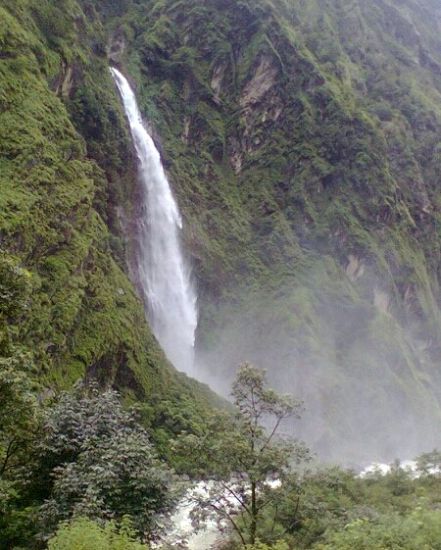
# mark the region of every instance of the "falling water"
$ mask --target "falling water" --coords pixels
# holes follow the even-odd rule
[[[140,225],[140,261],[137,267],[140,281],[152,330],[166,354],[175,367],[188,373],[192,373],[195,332],[197,324],[196,294],[180,247],[180,234],[182,227],[182,220],[161,162],[160,155],[145,127],[133,92],[126,78],[117,70],[112,67],[111,71],[121,95],[138,158],[140,178],[142,186],[142,211],[144,215]]]

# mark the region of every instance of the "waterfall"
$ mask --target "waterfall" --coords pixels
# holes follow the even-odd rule
[[[197,323],[196,293],[192,284],[189,270],[184,259],[180,243],[180,235],[182,228],[182,220],[161,162],[160,155],[151,137],[144,126],[134,93],[125,77],[115,68],[110,69],[121,96],[139,162],[139,173],[142,189],[141,210],[143,215],[139,225],[139,259],[137,268],[147,313],[153,332],[169,359],[176,368],[191,374],[193,368],[195,331]]]

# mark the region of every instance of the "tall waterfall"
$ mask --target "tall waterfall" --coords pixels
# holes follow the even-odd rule
[[[184,259],[180,243],[180,234],[182,227],[182,220],[161,162],[160,155],[145,127],[133,92],[126,78],[117,70],[112,67],[111,71],[121,95],[138,158],[140,179],[142,186],[142,206],[143,217],[140,224],[139,238],[140,244],[140,260],[137,269],[145,300],[146,307],[152,329],[167,356],[176,368],[192,374],[195,333],[197,322],[196,293],[191,281],[189,270]]]

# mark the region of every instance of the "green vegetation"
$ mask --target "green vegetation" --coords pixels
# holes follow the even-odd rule
[[[68,524],[62,525],[55,536],[48,542],[48,550],[146,550],[146,545],[140,543],[135,537],[130,529],[130,525],[124,525],[118,530],[113,523],[109,522],[103,527],[92,521],[84,518],[79,518]]]
[[[35,399],[29,393],[27,379],[17,371],[14,381],[13,390],[9,390],[11,375],[7,370],[1,377],[2,399],[0,406],[1,419],[7,414],[9,420],[0,427],[1,456],[0,485],[2,504],[0,511],[0,548],[20,547],[39,548],[38,541],[46,541],[59,529],[50,548],[62,548],[81,534],[84,521],[87,527],[78,543],[86,545],[96,538],[102,544],[115,536],[118,544],[117,527],[121,536],[120,544],[133,532],[144,540],[151,537],[158,529],[158,516],[168,513],[179,495],[172,470],[157,455],[147,431],[139,423],[139,419],[135,412],[124,410],[117,394],[110,390],[101,392],[96,385],[75,387],[71,393],[61,393],[55,401],[47,403],[37,418]],[[99,526],[111,518],[113,521],[102,530]],[[129,521],[132,532],[126,529]]]
[[[351,550],[356,547],[362,550],[367,550],[375,548],[386,549],[415,550],[425,548],[435,550],[440,549],[440,538],[441,512],[437,511],[425,511],[419,510],[404,518],[396,515],[385,516],[374,522],[366,520],[357,520],[346,526],[344,531],[333,534],[328,537],[328,542],[318,545],[317,548],[323,550],[329,550],[337,548],[341,550]]]
[[[298,415],[300,404],[288,396],[282,396],[267,388],[263,372],[246,363],[239,369],[233,388],[235,410],[209,416],[196,427],[181,421],[171,453],[180,472],[196,481],[209,480],[206,493],[193,493],[193,522],[200,527],[214,515],[225,534],[222,548],[255,550],[278,549],[372,548],[413,550],[439,547],[441,478],[438,469],[440,453],[435,450],[418,458],[418,478],[395,463],[386,476],[374,472],[362,478],[353,472],[335,468],[305,467],[309,452],[302,444],[283,435],[282,426],[290,417]],[[96,550],[106,545],[112,548],[146,548],[144,541],[148,540],[167,524],[167,515],[187,485],[158,456],[145,428],[139,422],[143,417],[143,409],[125,410],[114,391],[100,391],[96,385],[78,386],[40,404],[35,400],[26,371],[17,369],[12,381],[11,370],[1,372],[0,417],[8,420],[0,425],[0,446],[2,465],[0,473],[0,548]]]
[[[232,389],[236,408],[234,416],[217,417],[199,434],[179,436],[176,446],[177,451],[186,456],[185,469],[198,479],[209,479],[205,492],[197,492],[190,498],[197,505],[191,514],[196,525],[203,525],[206,520],[215,518],[221,527],[229,526],[230,537],[221,548],[264,550],[271,548],[280,550],[351,549],[413,550],[439,547],[441,488],[441,476],[438,468],[440,453],[435,451],[420,456],[414,472],[395,462],[385,476],[376,470],[362,477],[357,473],[337,467],[325,468],[305,462],[307,448],[279,433],[285,419],[298,410],[299,404],[268,389],[262,372],[247,363],[240,367]]]
[[[207,495],[195,495],[194,515],[200,520],[215,515],[220,522],[227,520],[244,546],[256,544],[262,520],[267,508],[274,507],[274,493],[269,482],[271,478],[282,481],[293,465],[306,459],[308,449],[293,440],[283,439],[279,433],[281,427],[288,418],[298,415],[300,404],[288,396],[282,396],[266,388],[264,373],[249,364],[244,364],[239,367],[232,391],[236,414],[233,419],[226,415],[223,422],[218,416],[210,421],[201,433],[184,436],[177,439],[177,450],[186,454],[188,462],[199,476],[203,474],[211,481]]]
[[[379,453],[395,448],[399,439],[380,420],[386,415],[395,419],[404,401],[409,414],[400,420],[414,441],[409,452],[421,445],[421,433],[430,434],[432,418],[441,419],[438,370],[440,325],[438,267],[439,249],[439,136],[441,131],[439,35],[433,21],[431,0],[425,0],[418,11],[410,0],[370,5],[357,0],[347,9],[347,0],[296,2],[126,0],[115,6],[106,0],[20,1],[5,0],[2,5],[0,127],[0,224],[2,257],[29,274],[30,298],[21,319],[9,319],[10,337],[25,351],[31,350],[40,381],[47,387],[67,387],[88,372],[125,390],[132,400],[147,397],[160,401],[169,391],[184,407],[196,398],[202,410],[212,398],[207,391],[175,376],[143,320],[144,311],[127,276],[127,259],[133,259],[132,220],[137,214],[135,162],[123,114],[108,68],[109,57],[134,79],[143,112],[152,124],[185,219],[185,241],[198,281],[200,312],[198,345],[214,378],[232,379],[235,365],[248,358],[271,370],[272,364],[280,364],[277,379],[314,378],[303,392],[313,411],[332,403],[331,419],[313,445],[326,455],[359,434],[383,427],[376,437]],[[351,418],[354,394],[365,409],[375,402],[372,414]],[[305,417],[305,432],[323,425],[321,417]],[[412,429],[416,413],[424,430]],[[227,345],[234,350],[226,358],[223,351]]]
[[[304,379],[299,383],[313,413],[304,420],[305,432],[318,433],[314,446],[323,454],[359,460],[364,449],[360,434],[375,432],[376,452],[392,456],[403,436],[381,420],[384,416],[400,422],[409,440],[409,454],[429,440],[436,442],[432,419],[441,420],[439,362],[440,314],[439,309],[440,205],[439,137],[441,133],[440,37],[435,24],[439,12],[431,0],[368,2],[362,0],[304,1],[161,0],[148,2],[126,1],[117,18],[107,2],[96,2],[114,41],[125,44],[115,58],[136,82],[142,110],[153,125],[186,222],[186,247],[192,255],[199,286],[200,319],[198,344],[213,379],[232,381],[235,366],[247,358],[266,368],[273,383]],[[325,420],[317,414],[323,408],[330,410]],[[415,415],[424,429],[415,429]],[[355,403],[361,414],[352,415]]]
[[[126,239],[120,219],[131,215],[136,179],[129,139],[119,101],[109,72],[105,49],[106,34],[94,7],[71,0],[61,2],[25,0],[5,0],[0,7],[0,17],[3,23],[0,33],[0,254],[0,359],[3,365],[22,365],[30,374],[30,385],[38,381],[40,393],[70,388],[76,381],[86,376],[122,390],[128,402],[148,399],[162,409],[162,421],[156,422],[156,411],[148,416],[155,430],[161,423],[162,452],[167,453],[167,440],[173,432],[170,421],[166,428],[167,410],[182,408],[188,424],[198,422],[214,397],[208,390],[174,371],[159,348],[145,320],[144,309],[128,276]]]
[[[236,417],[211,412],[212,403],[221,404],[207,388],[174,371],[154,339],[128,271],[136,248],[132,234],[137,211],[136,165],[124,117],[108,68],[109,58],[133,78],[144,115],[150,121],[185,219],[185,242],[198,281],[200,312],[198,347],[207,369],[227,386],[236,364],[248,358],[267,368],[270,381],[305,397],[308,412],[300,429],[315,436],[311,444],[330,462],[336,457],[356,462],[374,454],[391,456],[405,442],[409,455],[428,441],[438,444],[441,415],[440,337],[441,179],[441,46],[438,3],[432,0],[159,0],[2,0],[0,7],[0,447],[0,548],[136,548],[157,529],[157,514],[169,510],[175,498],[172,469],[199,479],[209,474],[224,485],[235,470],[245,473],[252,488],[251,508],[231,517],[253,548],[438,548],[440,499],[439,452],[427,453],[419,458],[420,478],[416,479],[398,467],[386,476],[361,478],[340,469],[301,471],[288,469],[288,449],[299,457],[300,447],[266,446],[260,422],[251,431],[243,407]],[[261,376],[250,370],[235,386],[236,405],[242,407],[240,388],[256,382],[270,413],[294,412],[266,393]],[[184,442],[201,445],[198,460],[176,450]],[[90,380],[119,391],[124,408],[110,390],[98,394]],[[265,488],[264,476],[277,473],[281,487]],[[84,378],[92,389],[90,395],[72,387]],[[249,498],[242,485],[240,498]]]
[[[253,545],[247,545],[247,550],[269,550],[267,549],[271,548],[274,550],[288,550],[289,548],[287,544],[283,542],[278,542],[275,544],[270,546],[259,542]]]
[[[123,410],[117,395],[113,391],[100,392],[96,386],[85,390],[79,387],[73,394],[64,393],[50,410],[43,425],[44,439],[36,448],[38,483],[50,487],[50,493],[40,511],[41,520],[46,533],[51,533],[57,524],[74,516],[84,516],[102,520],[111,517],[118,521],[126,516],[130,518],[136,531],[144,536],[155,529],[154,518],[160,513],[164,513],[171,507],[170,486],[173,477],[172,473],[157,457],[147,432],[137,422],[134,414]]]
[[[258,523],[261,541],[250,548],[264,550],[268,548],[306,550],[346,550],[358,548],[365,550],[416,550],[421,548],[438,549],[440,522],[439,500],[440,476],[423,476],[417,479],[404,470],[397,468],[385,476],[377,475],[361,478],[352,472],[334,468],[325,470],[315,469],[293,476],[291,480],[286,479],[275,491],[273,498],[274,509]],[[226,549],[236,549],[244,547],[232,541],[225,545]],[[277,511],[277,521],[273,522],[273,513]]]

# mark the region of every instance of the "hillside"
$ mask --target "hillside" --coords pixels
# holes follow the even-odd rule
[[[121,220],[130,218],[130,209],[136,193],[136,169],[124,117],[108,68],[103,27],[94,11],[68,0],[61,2],[1,2],[0,61],[0,273],[1,277],[0,350],[4,364],[32,364],[35,376],[46,390],[66,389],[83,376],[96,378],[106,386],[113,385],[130,398],[153,403],[169,401],[169,415],[198,412],[215,398],[206,389],[174,371],[147,326],[143,307],[129,278],[126,257],[126,239]],[[161,405],[151,411],[152,418],[161,415]]]
[[[439,207],[441,106],[440,6],[435,2],[387,1],[278,2],[214,1],[201,2],[132,2],[113,14],[101,3],[101,14],[109,17],[114,59],[135,79],[147,119],[153,123],[186,220],[186,246],[191,252],[199,286],[201,318],[199,328],[200,373],[221,389],[239,361],[249,358],[269,370],[277,386],[302,396],[306,403],[304,434],[327,456],[360,458],[366,451],[390,458],[436,443],[436,425],[440,418]]]
[[[190,254],[199,291],[198,376],[224,392],[237,364],[247,358],[268,369],[272,383],[305,399],[303,435],[326,458],[352,460],[410,454],[437,443],[437,424],[441,419],[439,272],[440,253],[441,103],[441,8],[436,0],[255,0],[149,0],[36,2],[32,0],[3,0],[1,5],[0,104],[0,215],[2,294],[24,298],[25,310],[2,307],[3,330],[2,351],[9,358],[29,351],[46,386],[67,387],[83,374],[93,374],[139,397],[174,394],[176,400],[198,399],[206,403],[206,390],[178,376],[169,366],[144,320],[144,311],[128,275],[134,259],[133,223],[137,215],[135,160],[120,103],[108,70],[109,62],[118,65],[134,82],[143,113],[151,125],[184,217],[185,247]]]

